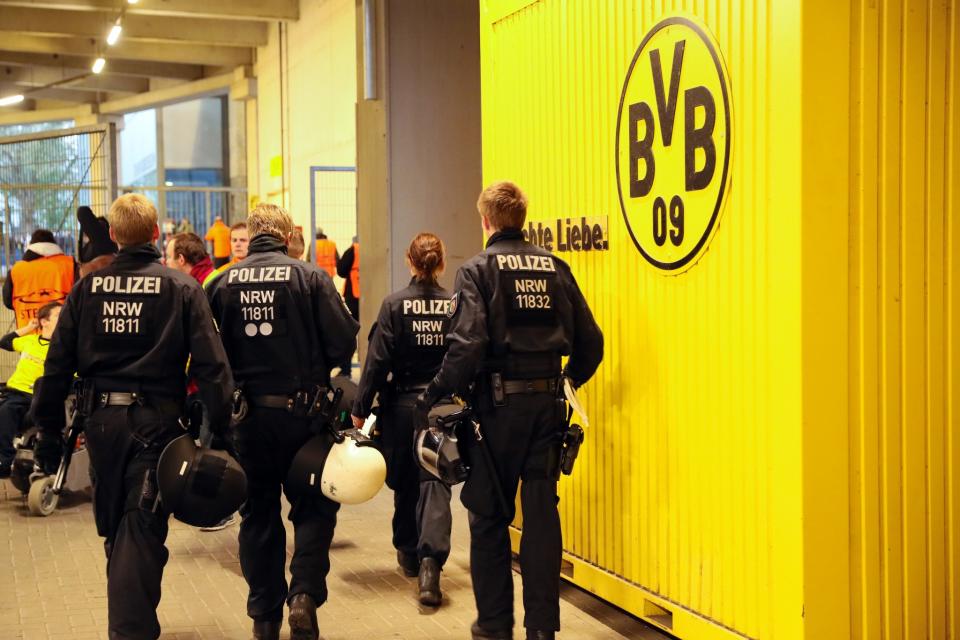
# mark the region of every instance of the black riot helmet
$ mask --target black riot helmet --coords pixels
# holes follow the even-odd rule
[[[469,474],[469,467],[461,453],[456,432],[460,424],[471,425],[472,411],[457,404],[437,404],[428,413],[428,425],[417,432],[414,444],[415,457],[423,469],[448,485],[458,484],[466,480]]]
[[[247,489],[246,475],[236,460],[225,452],[198,446],[190,436],[185,434],[173,440],[166,446],[159,459],[157,470],[157,478],[162,504],[165,510],[184,523],[199,527],[213,526],[235,512],[246,499]]]

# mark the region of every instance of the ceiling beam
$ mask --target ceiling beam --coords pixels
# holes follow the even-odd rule
[[[56,69],[40,67],[31,68],[16,66],[5,66],[0,62],[0,82],[14,83],[26,87],[38,87],[60,82],[57,88],[129,93],[140,93],[150,90],[150,81],[146,78],[119,76],[103,73],[98,75],[94,74],[89,69]]]
[[[127,14],[138,15],[154,15],[222,18],[235,20],[286,21],[299,19],[299,0],[205,0],[199,3],[194,0],[141,0],[135,5],[126,5]],[[46,8],[79,11],[115,11],[119,3],[115,0],[0,0],[0,7],[13,7]]]
[[[168,88],[102,103],[99,108],[99,113],[104,114],[132,112],[198,98],[219,95],[227,95],[238,74],[230,73]]]
[[[123,39],[153,42],[171,41],[178,42],[250,47],[267,45],[268,29],[267,23],[248,21],[243,22],[200,18],[185,19],[163,16],[128,14],[123,19]],[[0,30],[41,35],[66,35],[104,38],[115,21],[118,14],[116,10],[108,12],[85,12],[17,7],[2,7],[3,18],[0,22]]]
[[[0,94],[21,93],[27,98],[34,99],[41,99],[54,100],[71,103],[96,103],[98,97],[96,91],[84,91],[65,89],[59,87],[45,88],[36,88],[13,84],[0,83]],[[103,98],[106,98],[106,93],[103,93]]]
[[[50,37],[19,33],[9,33],[0,38],[0,44],[5,50],[46,54],[59,54],[96,57],[99,53],[109,60],[138,60],[187,64],[203,64],[225,66],[238,66],[252,63],[252,49],[246,48],[211,45],[160,43],[146,43],[122,40],[115,47],[104,47],[102,40],[79,37]]]
[[[49,121],[74,120],[94,114],[93,105],[85,104],[73,107],[57,109],[43,109],[21,112],[15,112],[5,113],[0,108],[0,125],[17,124],[24,124]]]
[[[185,80],[195,80],[204,77],[204,68],[200,65],[159,62],[117,60],[113,58],[104,74],[121,75],[148,78],[152,77]],[[90,69],[95,56],[89,55],[37,54],[14,51],[0,50],[0,66],[5,65],[37,67],[60,69]],[[0,37],[0,48],[4,40]]]

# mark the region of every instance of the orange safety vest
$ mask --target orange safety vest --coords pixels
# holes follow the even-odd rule
[[[336,274],[336,246],[334,242],[328,239],[317,239],[315,245],[316,263],[318,267],[324,270],[333,278]]]
[[[20,261],[14,264],[8,277],[12,278],[13,305],[18,329],[35,317],[39,308],[50,302],[65,300],[74,284],[74,262],[72,257],[62,254],[37,258],[30,261]]]
[[[360,261],[359,256],[359,247],[358,243],[353,243],[354,257],[353,264],[351,268],[350,277],[351,284],[354,297],[358,299],[360,298],[359,276],[359,265]]]
[[[218,258],[222,258],[230,256],[230,228],[225,225],[222,221],[216,221],[209,229],[204,239],[213,243],[213,257]]]

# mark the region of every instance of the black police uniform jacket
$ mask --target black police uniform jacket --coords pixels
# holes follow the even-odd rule
[[[388,375],[392,387],[401,390],[418,386],[426,387],[440,368],[445,352],[445,336],[449,327],[450,294],[447,290],[432,282],[424,282],[413,279],[407,287],[388,296],[382,303],[377,320],[369,333],[369,344],[363,372],[353,410],[353,415],[364,416],[369,415],[375,395],[387,388]]]
[[[269,235],[261,234],[250,241],[248,257],[223,272],[208,288],[208,298],[227,350],[235,379],[247,395],[270,394],[284,395],[328,385],[330,368],[350,357],[356,349],[359,325],[349,313],[328,274],[314,265],[288,257],[284,243]]]
[[[508,229],[497,232],[490,237],[484,250],[464,264],[457,272],[451,309],[452,323],[446,339],[447,351],[442,367],[428,389],[427,395],[435,399],[453,392],[463,393],[482,371],[502,372],[505,379],[548,377],[559,373],[559,356],[570,356],[563,371],[579,387],[594,374],[603,357],[603,336],[567,264],[549,252],[524,240],[522,230]]]
[[[79,280],[67,298],[51,341],[43,377],[38,381],[34,409],[36,423],[42,428],[53,431],[62,430],[64,421],[63,401],[70,390],[75,372],[85,381],[93,381],[98,391],[137,391],[149,399],[156,396],[182,404],[188,375],[197,382],[212,425],[225,425],[229,418],[230,395],[233,383],[226,356],[202,290],[194,278],[159,264],[160,253],[152,244],[123,247],[112,264]]]

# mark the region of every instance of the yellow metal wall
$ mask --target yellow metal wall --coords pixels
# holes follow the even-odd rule
[[[960,124],[960,6],[955,2],[863,1],[853,3],[852,22],[850,221],[850,437],[853,616],[853,638],[960,638],[960,428]]]
[[[610,251],[566,254],[607,336],[607,354],[598,376],[585,390],[593,422],[575,474],[561,483],[561,514],[573,581],[685,638],[949,638],[958,637],[960,537],[958,330],[960,139],[957,2],[938,0],[772,1],[482,0],[484,180],[514,179],[528,192],[532,220],[608,215]],[[666,13],[692,15],[714,34],[730,75],[732,112],[731,187],[711,246],[697,264],[677,277],[656,272],[634,248],[621,217],[614,163],[617,108],[627,67],[644,34]]]
[[[621,583],[603,581],[575,562],[574,580],[637,612],[648,610],[647,595],[673,613],[672,630],[682,637],[725,635],[725,627],[751,637],[787,637],[801,625],[800,566],[800,447],[799,198],[786,198],[773,216],[767,210],[775,195],[798,190],[798,163],[782,150],[797,148],[798,87],[787,84],[800,68],[793,39],[799,14],[754,2],[484,2],[486,25],[482,41],[483,81],[484,179],[514,178],[528,192],[532,220],[549,220],[564,216],[609,216],[609,252],[563,254],[571,263],[608,340],[600,376],[585,389],[593,422],[574,477],[561,482],[561,503],[565,545],[571,556],[621,578]],[[680,276],[666,277],[649,266],[633,246],[620,214],[614,168],[614,145],[618,103],[627,67],[644,34],[665,12],[684,9],[700,18],[717,38],[731,79],[733,115],[732,184],[712,245],[699,263]]]

